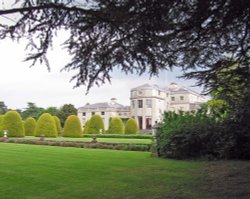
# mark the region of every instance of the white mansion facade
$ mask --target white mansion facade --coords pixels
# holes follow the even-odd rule
[[[97,114],[101,115],[103,119],[106,130],[109,124],[109,118],[117,116],[121,118],[127,118],[132,117],[136,119],[140,129],[144,130],[149,129],[157,122],[161,121],[163,118],[163,113],[166,111],[189,111],[198,109],[202,103],[205,103],[206,101],[204,97],[198,93],[187,88],[179,86],[175,83],[171,83],[168,87],[162,88],[156,85],[145,84],[132,89],[131,88],[130,95],[130,106],[124,106],[116,102],[116,98],[112,98],[110,102],[91,104],[86,104],[85,106],[78,108],[78,115],[84,127],[86,120],[90,119],[92,115]]]

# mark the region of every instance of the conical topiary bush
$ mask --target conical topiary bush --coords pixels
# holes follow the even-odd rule
[[[138,126],[136,120],[134,118],[130,118],[126,123],[125,128],[125,134],[136,134],[138,131]]]
[[[81,123],[79,119],[76,115],[70,115],[66,120],[64,126],[63,136],[66,137],[82,137],[82,128]]]
[[[1,126],[2,130],[8,130],[8,137],[24,137],[25,135],[23,123],[22,119],[20,115],[17,111],[7,111],[9,112],[5,113],[4,117],[3,117]]]
[[[36,125],[36,121],[33,117],[29,117],[25,120],[24,124],[25,134],[27,136],[34,136],[35,132]]]
[[[104,124],[102,119],[100,115],[93,115],[90,120],[89,123],[88,132],[86,133],[93,134],[99,134],[101,130],[103,134],[105,133]]]
[[[110,122],[109,131],[108,130],[109,134],[124,134],[124,126],[122,120],[118,117],[113,117]]]
[[[58,134],[62,132],[62,128],[60,120],[57,116],[53,116],[53,117],[55,121],[57,132]]]
[[[37,122],[37,124],[35,130],[35,136],[39,137],[40,136],[43,134],[46,137],[56,137],[57,135],[57,133],[55,121],[53,117],[48,113],[43,113],[39,118]]]

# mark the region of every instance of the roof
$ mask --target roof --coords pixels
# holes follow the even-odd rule
[[[153,84],[155,85],[150,84],[146,84],[148,83],[142,85],[131,89],[131,91],[138,90],[152,90],[152,89],[164,91],[164,90],[157,85]]]
[[[127,107],[120,104],[116,102],[104,102],[100,103],[88,104],[82,107],[78,108],[79,112],[80,110],[89,109],[103,109],[101,108],[105,109],[109,108],[118,109],[126,109]]]

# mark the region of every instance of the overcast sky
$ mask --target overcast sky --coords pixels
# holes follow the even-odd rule
[[[62,34],[56,39],[54,48],[50,51],[49,58],[51,69],[49,73],[46,67],[47,66],[37,65],[31,68],[29,62],[23,62],[26,52],[24,42],[17,43],[10,40],[0,40],[0,67],[1,71],[0,80],[0,101],[4,101],[8,108],[15,109],[20,109],[25,108],[28,102],[34,102],[37,106],[47,108],[45,107],[54,106],[59,107],[66,103],[70,103],[76,106],[77,108],[88,103],[103,102],[108,101],[113,97],[117,98],[118,102],[125,105],[129,105],[130,91],[131,88],[139,86],[145,83],[156,84],[163,87],[173,82],[183,85],[187,87],[194,85],[196,81],[186,81],[175,77],[181,75],[180,71],[175,70],[174,72],[164,71],[159,74],[159,77],[154,77],[150,79],[148,74],[139,77],[136,75],[128,75],[122,74],[118,71],[114,71],[111,84],[107,83],[99,87],[93,87],[90,91],[88,95],[85,95],[86,91],[86,87],[82,86],[78,88],[73,89],[75,82],[70,82],[71,77],[74,75],[74,72],[60,72],[60,69],[66,64],[69,59],[69,57],[66,52],[61,49],[59,44],[65,39],[65,35]],[[202,91],[198,88],[191,88],[197,91]],[[0,18],[1,21],[6,19]]]

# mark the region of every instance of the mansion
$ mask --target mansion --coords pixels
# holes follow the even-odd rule
[[[83,126],[85,125],[86,120],[90,119],[92,115],[99,114],[102,118],[104,122],[105,129],[108,129],[109,119],[112,117],[128,118],[132,117],[136,119],[139,127],[141,130],[145,130],[150,129],[156,122],[160,122],[163,118],[163,113],[167,111],[190,111],[198,109],[202,103],[205,103],[206,101],[204,97],[198,93],[187,88],[180,86],[175,83],[171,83],[168,87],[162,88],[156,85],[145,84],[131,89],[130,94],[130,106],[126,106],[119,104],[115,98],[112,98],[110,102],[97,103],[93,104],[86,104],[85,106],[78,108],[78,116]]]

